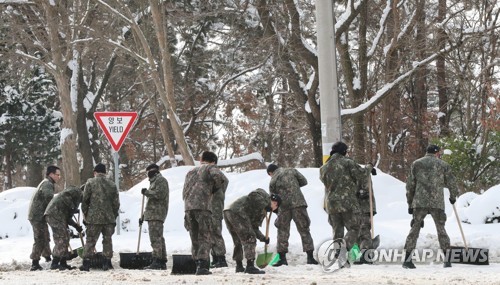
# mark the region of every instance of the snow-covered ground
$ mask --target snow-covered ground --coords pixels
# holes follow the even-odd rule
[[[37,272],[29,272],[32,241],[31,225],[27,219],[27,210],[34,188],[16,188],[0,193],[0,284],[157,284],[201,283],[206,284],[238,284],[247,283],[264,284],[278,282],[282,284],[346,284],[350,283],[371,284],[500,284],[500,224],[485,224],[481,222],[498,214],[500,203],[500,185],[495,186],[481,195],[466,194],[459,198],[456,205],[461,219],[470,223],[461,223],[469,247],[489,249],[490,266],[454,264],[452,268],[443,269],[442,264],[431,259],[417,265],[417,270],[404,270],[399,262],[378,262],[374,265],[360,265],[330,273],[324,272],[321,266],[305,265],[306,259],[301,247],[300,238],[293,223],[290,238],[289,266],[276,268],[266,267],[266,275],[258,276],[234,273],[234,264],[231,259],[233,243],[228,232],[224,227],[223,233],[226,243],[229,268],[213,269],[211,276],[170,275],[172,254],[190,254],[190,238],[183,226],[183,213],[182,188],[185,175],[192,167],[179,167],[162,171],[163,175],[169,180],[170,198],[169,212],[165,225],[165,236],[169,258],[168,271],[128,270],[119,268],[119,252],[135,252],[137,245],[141,196],[140,189],[148,186],[148,181],[144,180],[127,191],[120,194],[122,227],[119,235],[115,235],[113,241],[115,253],[113,260],[115,270],[107,272],[93,270],[89,273],[76,270],[67,272],[45,270]],[[381,237],[380,249],[402,250],[409,227],[411,216],[407,214],[407,208],[404,183],[379,171],[378,175],[373,177],[374,188],[378,213],[374,219],[375,234]],[[331,228],[327,221],[327,216],[322,207],[324,188],[319,179],[319,170],[315,168],[305,168],[298,170],[307,177],[309,184],[302,189],[309,205],[308,210],[311,220],[311,231],[317,251],[321,245],[331,239]],[[243,195],[259,187],[267,190],[270,179],[264,169],[241,173],[227,173],[230,182],[226,195],[226,205]],[[427,217],[416,248],[436,250],[439,246],[432,218]],[[446,226],[452,245],[463,246],[462,238],[452,207],[447,203],[446,211],[448,218]],[[141,239],[141,251],[151,251],[146,222]],[[276,243],[276,228],[272,225],[270,231],[271,240],[270,249],[274,251]],[[79,239],[71,239],[72,248],[81,246]],[[81,262],[81,258],[76,258],[70,263],[78,266]],[[259,243],[257,249],[258,253],[263,252],[263,244]],[[50,265],[42,262],[42,266],[46,268]],[[97,250],[102,250],[99,240]],[[449,197],[446,189],[444,197]]]

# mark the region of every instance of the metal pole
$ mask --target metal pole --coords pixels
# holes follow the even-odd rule
[[[322,143],[323,163],[328,158],[332,146],[336,141],[340,141],[342,136],[341,132],[340,103],[338,94],[337,77],[337,68],[335,42],[335,28],[334,5],[332,0],[328,1],[321,0],[316,2],[316,10],[318,46],[319,79],[320,101]]]
[[[118,153],[119,152],[115,151],[113,152],[115,173],[114,174],[115,178],[115,182],[118,192],[120,192],[119,179],[119,172],[118,157]],[[121,228],[120,219],[120,215],[118,214],[116,221],[116,234],[119,235],[120,235],[120,226]]]

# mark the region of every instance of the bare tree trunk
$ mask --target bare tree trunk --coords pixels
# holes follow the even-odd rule
[[[448,136],[450,132],[449,128],[448,99],[448,90],[446,82],[446,77],[445,56],[440,54],[436,61],[436,72],[438,93],[439,103],[439,112],[440,136],[443,137]],[[446,33],[442,27],[443,26],[438,25],[437,37],[438,45],[438,49],[443,49],[446,44]],[[445,18],[447,9],[446,4],[446,0],[439,0],[438,9],[438,16],[436,20],[438,22],[442,22]]]
[[[428,72],[426,67],[424,66],[418,68],[414,78],[414,93],[416,104],[415,136],[417,143],[417,149],[424,150],[428,143],[428,139],[424,134],[427,124],[427,118],[426,114],[427,110],[427,88],[426,79]],[[424,9],[425,5],[425,0],[418,0],[416,11],[417,15],[415,51],[419,60],[426,58],[426,33],[427,31],[425,27],[425,13]]]
[[[177,114],[176,113],[176,108],[171,60],[171,55],[168,46],[168,40],[166,34],[167,21],[165,21],[164,8],[164,2],[162,2],[161,11],[159,1],[150,0],[149,1],[153,18],[161,56],[161,63],[163,71],[163,82],[166,93],[167,104],[166,109],[175,138],[186,165],[194,165],[194,159],[187,143],[182,129],[179,123]]]
[[[30,161],[27,166],[27,171],[26,186],[37,187],[37,186],[43,178],[44,176],[43,172],[44,168],[41,164],[36,162],[37,161]]]
[[[381,134],[380,145],[380,154],[381,158],[380,163],[380,168],[385,171],[391,173],[393,166],[392,160],[394,152],[393,144],[400,128],[400,121],[398,117],[400,113],[400,105],[396,90],[392,90],[382,104]],[[398,73],[398,62],[399,60],[397,46],[392,46],[390,50],[388,50],[385,62],[385,82],[390,82],[394,80]],[[392,2],[392,8],[388,16],[386,35],[389,40],[397,36],[398,32],[399,15],[397,10],[396,3]]]
[[[5,166],[4,173],[3,190],[11,189],[13,187],[12,178],[12,171],[13,167],[11,157],[10,152],[7,148],[4,157],[4,164]]]
[[[80,181],[79,164],[77,158],[77,149],[76,144],[77,134],[75,110],[73,108],[69,85],[69,80],[66,76],[66,69],[67,65],[64,59],[58,29],[56,7],[51,5],[48,1],[43,1],[42,4],[46,14],[47,26],[52,57],[55,66],[52,72],[57,84],[63,119],[61,134],[61,151],[63,164],[64,178],[68,185],[80,185]]]

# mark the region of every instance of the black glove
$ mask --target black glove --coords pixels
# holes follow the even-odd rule
[[[413,208],[408,208],[408,214],[412,215],[413,213]]]
[[[268,237],[263,239],[265,240],[262,242],[265,242],[266,245],[270,243],[270,238]]]
[[[281,199],[280,195],[274,193],[272,194],[271,195],[271,199],[272,201],[276,201],[277,202],[277,206],[279,207],[282,201],[282,197]]]
[[[139,225],[142,226],[143,222],[143,220],[144,219],[140,218],[139,218],[138,222],[139,220]]]
[[[82,221],[83,225],[85,225],[87,228],[88,225],[85,219]]]
[[[357,197],[362,200],[365,200],[369,198],[369,193],[368,191],[364,189],[360,189],[356,194]]]
[[[378,174],[377,173],[376,168],[372,168],[371,170],[371,174],[374,176]]]
[[[265,212],[271,212],[272,210],[271,206],[266,206],[265,210],[267,211]]]
[[[78,232],[79,233],[81,233],[83,230],[82,226],[81,226],[77,224],[73,226]]]
[[[79,208],[75,208],[74,210],[73,208],[73,214],[78,214],[80,212]]]
[[[144,195],[147,190],[147,188],[142,188],[141,191],[142,194]]]
[[[456,198],[454,197],[450,197],[449,200],[451,204],[455,204],[456,200]]]

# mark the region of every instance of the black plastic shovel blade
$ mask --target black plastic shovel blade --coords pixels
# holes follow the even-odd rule
[[[475,248],[455,247],[451,246],[450,249],[450,262],[455,263],[475,265],[489,265],[489,250],[484,248]]]
[[[196,264],[194,260],[191,255],[182,255],[178,254],[180,255],[172,255],[173,261],[172,270],[171,274],[180,274],[178,275],[195,274],[196,272]]]
[[[150,252],[142,252],[138,254],[136,253],[120,253],[120,267],[126,269],[144,269],[144,268],[152,263],[152,253]]]

